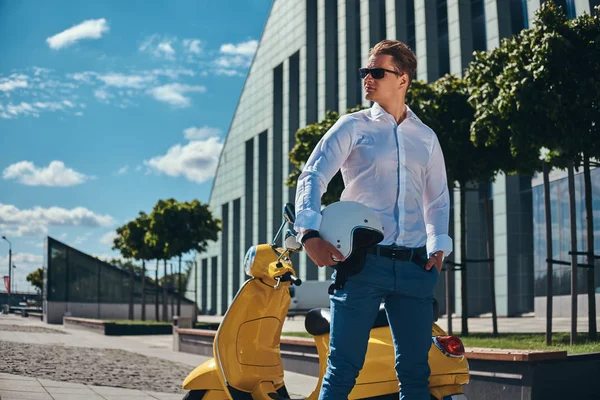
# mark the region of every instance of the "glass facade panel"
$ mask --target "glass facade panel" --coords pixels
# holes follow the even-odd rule
[[[45,300],[59,302],[94,303],[128,304],[129,300],[132,282],[130,273],[70,247],[48,236],[47,241],[49,255],[47,269],[47,290]],[[134,304],[141,304],[142,277],[135,275],[133,281]],[[150,279],[146,279],[145,289],[147,293],[156,293],[156,287]],[[184,302],[189,303],[189,300],[182,298]]]
[[[407,19],[408,37],[407,44],[410,48],[416,55],[416,45],[415,22],[415,15],[414,0],[407,0]]]
[[[473,43],[473,51],[483,51],[487,50],[487,43],[486,30],[485,17],[484,0],[471,0],[472,31]]]
[[[567,177],[550,183],[550,189],[552,228],[552,240],[553,252],[552,259],[562,261],[570,262],[570,225],[568,184]],[[546,258],[546,228],[543,185],[533,187],[534,247],[535,296],[546,296],[547,267]],[[577,251],[586,251],[586,221],[583,174],[577,174],[575,178],[577,239]],[[596,255],[600,252],[600,169],[591,170],[593,207],[594,213],[594,246]],[[569,295],[571,283],[571,266],[553,264],[553,295]],[[585,268],[578,268],[578,294],[587,293],[587,273]],[[595,292],[600,294],[600,274],[596,268],[595,281]],[[578,262],[583,264],[587,263],[586,256],[578,256]]]
[[[442,76],[450,72],[449,44],[448,29],[447,2],[446,0],[438,0],[437,3],[438,35],[438,42],[439,46],[438,50],[439,68],[439,75]]]

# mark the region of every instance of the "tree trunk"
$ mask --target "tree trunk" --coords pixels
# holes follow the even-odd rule
[[[550,165],[544,161],[543,167],[544,197],[545,214],[546,236],[547,270],[547,288],[546,335],[546,345],[552,345],[552,327],[553,305],[553,265],[552,261],[553,257],[552,230],[551,208],[550,189],[549,177]]]
[[[447,327],[447,331],[448,335],[452,335],[452,304],[451,302],[453,298],[452,293],[452,288],[451,281],[454,275],[453,270],[454,272],[454,266],[448,263],[446,266],[446,278],[445,282],[446,300],[446,305]]]
[[[177,300],[177,315],[180,316],[181,314],[181,292],[182,294],[181,285],[181,254],[179,257],[178,273],[178,277]]]
[[[461,332],[462,336],[468,336],[468,302],[467,279],[467,247],[466,224],[466,182],[460,182],[460,219],[461,241],[461,264],[460,268],[461,274]]]
[[[143,264],[142,265],[142,273],[141,294],[141,320],[144,321],[146,320],[145,299],[145,283],[146,277],[145,260],[142,260]]]
[[[574,172],[573,162],[571,159],[568,163],[568,180],[569,200],[570,222],[571,235],[570,233],[571,246],[571,319],[570,342],[571,345],[575,344],[577,331],[577,253],[576,255],[577,247],[576,214]]]
[[[594,230],[592,198],[592,188],[590,166],[589,157],[584,154],[584,180],[586,219],[587,255],[587,265],[595,265],[594,250]],[[588,309],[588,317],[589,325],[588,329],[589,335],[589,339],[595,341],[597,338],[596,313],[595,300],[595,272],[594,268],[587,268],[587,275]]]
[[[158,275],[159,265],[159,261],[157,258],[156,262],[155,281],[155,319],[156,321],[160,321],[159,310],[159,292]]]
[[[167,287],[167,263],[165,258],[164,263],[164,270],[163,285],[162,283],[163,289],[163,321],[167,322],[168,320],[168,309],[167,305],[168,300]]]
[[[171,318],[175,315],[175,297],[174,299],[175,291],[175,287],[173,271],[173,264],[169,262],[170,268],[170,275],[169,279],[170,285],[169,284],[170,294]]]
[[[129,276],[129,311],[128,316],[129,320],[133,320],[134,318],[134,273],[133,266],[130,267]]]
[[[490,193],[487,188],[484,193],[485,198],[484,203],[487,233],[486,238],[486,244],[487,258],[490,260],[488,264],[490,279],[490,291],[492,312],[493,334],[494,338],[498,336],[498,334],[496,300],[495,289],[495,267],[493,243],[492,211],[489,197]]]
[[[194,300],[195,298],[194,305],[194,313],[193,328],[197,322],[198,310],[198,276],[197,261],[198,260],[194,259]]]

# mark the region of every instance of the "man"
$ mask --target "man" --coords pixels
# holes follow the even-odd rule
[[[380,305],[384,302],[394,341],[396,356],[396,371],[401,387],[401,400],[430,400],[428,381],[430,373],[428,363],[433,317],[433,294],[444,259],[452,250],[452,240],[448,235],[449,213],[449,197],[443,155],[436,135],[405,104],[406,93],[415,74],[417,61],[413,51],[400,41],[384,40],[372,48],[367,66],[359,70],[367,99],[374,102],[373,108],[342,116],[319,142],[307,162],[298,180],[296,202],[296,229],[308,255],[319,266],[327,266],[344,259],[334,246],[319,237],[321,197],[334,174],[340,169],[346,186],[340,200],[356,201],[370,207],[380,218],[384,226],[384,240],[376,247],[369,249],[365,265],[360,273],[350,276],[343,289],[336,289],[331,296],[331,323],[330,356],[319,399],[347,399],[364,361],[369,335]]]

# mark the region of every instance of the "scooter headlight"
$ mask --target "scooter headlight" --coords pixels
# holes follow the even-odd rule
[[[244,269],[245,273],[249,276],[253,276],[251,273],[252,268],[255,261],[257,250],[257,246],[253,246],[248,249],[244,258]]]

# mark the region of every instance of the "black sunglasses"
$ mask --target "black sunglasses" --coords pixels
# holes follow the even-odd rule
[[[365,79],[370,73],[373,79],[382,79],[384,76],[386,71],[387,72],[392,73],[399,76],[403,74],[395,71],[382,68],[360,68],[359,70],[359,74],[361,79]]]

